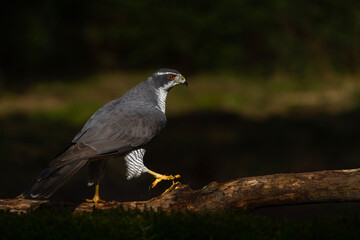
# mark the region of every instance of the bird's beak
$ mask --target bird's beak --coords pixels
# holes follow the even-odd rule
[[[181,75],[181,76],[178,82],[181,84],[186,85],[184,86],[188,86],[188,83],[185,78]]]

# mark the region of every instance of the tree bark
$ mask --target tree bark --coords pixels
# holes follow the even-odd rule
[[[222,211],[227,209],[236,208],[248,211],[257,208],[274,206],[313,203],[338,202],[347,202],[360,201],[360,169],[353,169],[349,170],[335,170],[301,173],[279,174],[251,177],[242,178],[222,183],[212,182],[201,189],[197,190],[191,189],[188,185],[178,184],[174,185],[165,193],[159,196],[146,201],[121,202],[111,201],[104,203],[99,203],[99,209],[108,209],[121,206],[126,209],[138,209],[142,210],[149,209],[156,210],[161,209],[165,211],[179,210],[198,211],[208,210],[213,211]],[[20,196],[13,199],[0,199],[0,209],[7,210],[14,212],[22,213],[41,208],[56,208],[63,207],[72,209],[76,213],[93,211],[93,203],[85,203],[77,204],[69,203],[53,202],[46,200],[31,200],[23,199]]]

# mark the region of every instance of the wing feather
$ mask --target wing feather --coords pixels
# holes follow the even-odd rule
[[[92,148],[102,155],[109,153],[117,152],[121,154],[125,153],[133,149],[146,144],[162,130],[166,123],[166,116],[160,111],[153,107],[138,107],[125,106],[118,112],[127,113],[125,114],[115,114],[111,117],[107,117],[106,122],[100,120],[91,124],[85,129],[81,130],[85,133],[78,135],[80,136],[77,140],[78,143],[82,143]]]

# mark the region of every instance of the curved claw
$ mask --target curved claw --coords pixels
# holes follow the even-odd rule
[[[86,199],[85,198],[86,202],[90,203],[94,203],[95,208],[98,208],[98,203],[101,202],[99,203],[103,203],[107,202],[105,201],[101,199],[100,200],[99,193],[99,187],[98,183],[95,187],[95,194],[93,198],[94,199]]]
[[[98,203],[103,203],[107,202],[99,198],[99,196],[94,196],[94,198],[92,199],[86,199],[85,198],[86,202],[90,203],[94,203],[95,208],[98,208]]]
[[[152,183],[152,187],[150,188],[155,188],[156,185],[161,181],[162,181],[162,179],[156,178],[154,182]]]
[[[172,180],[173,184],[171,185],[174,185],[174,180],[181,177],[179,174],[175,175],[176,176],[170,175],[165,175],[159,174],[150,170],[147,171],[147,172],[152,175],[156,178],[154,182],[152,184],[152,188],[154,188],[157,184],[163,180]]]
[[[162,195],[165,194],[172,189],[177,188],[175,187],[181,183],[179,181],[175,182],[173,181],[171,186],[162,193]]]
[[[171,175],[165,176],[167,175],[161,175],[155,176],[156,179],[155,180],[152,184],[152,188],[154,188],[157,184],[163,180],[172,180],[173,183],[171,184],[174,184],[174,180],[181,177],[178,173],[177,175],[173,176]]]

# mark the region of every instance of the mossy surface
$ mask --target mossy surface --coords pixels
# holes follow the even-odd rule
[[[1,239],[173,239],[291,239],[354,239],[360,234],[360,215],[334,217],[330,218],[320,217],[309,220],[301,219],[275,219],[255,214],[248,214],[240,212],[211,213],[207,212],[199,213],[177,212],[170,213],[146,211],[126,211],[120,208],[111,210],[94,212],[75,215],[66,210],[52,210],[46,209],[35,212],[20,215],[8,212],[0,212],[0,227]]]

